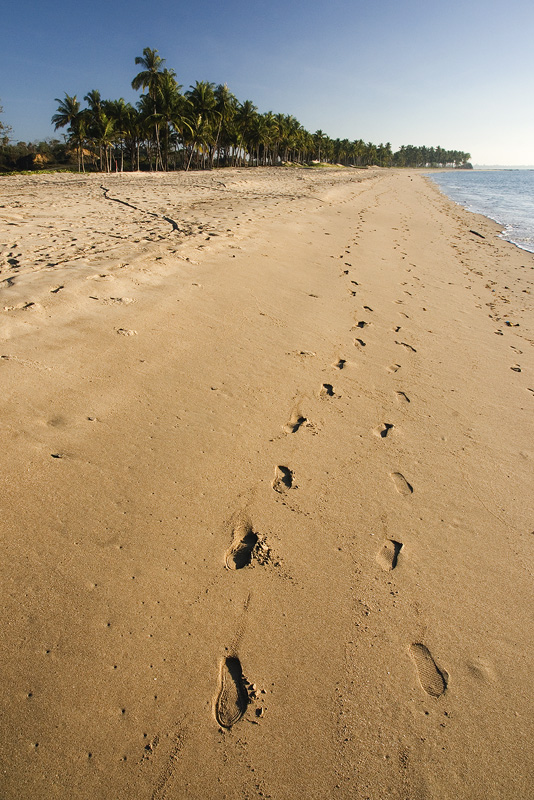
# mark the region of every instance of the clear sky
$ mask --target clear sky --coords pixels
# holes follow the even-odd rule
[[[261,3],[248,0],[144,0],[93,0],[90,4],[67,0],[7,0],[1,15],[2,43],[0,50],[0,104],[4,107],[3,122],[12,126],[14,140],[30,141],[55,135],[49,119],[57,108],[53,98],[76,94],[80,100],[90,89],[98,89],[104,98],[134,101],[139,97],[130,87],[137,70],[133,59],[146,47],[157,49],[185,89],[198,79],[227,84],[239,100],[251,99],[261,110],[294,115],[309,132],[321,129],[333,138],[363,139],[377,143],[389,141],[395,150],[402,144],[439,146],[471,152],[474,164],[534,165],[534,3],[530,0],[335,0],[270,0]]]

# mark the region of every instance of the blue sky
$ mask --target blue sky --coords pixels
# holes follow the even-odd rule
[[[0,103],[4,108],[3,121],[12,126],[14,139],[28,141],[55,135],[49,120],[56,109],[54,98],[70,93],[81,99],[90,89],[98,89],[104,98],[138,99],[129,85],[137,70],[133,59],[146,47],[156,48],[185,88],[198,79],[227,84],[239,100],[251,99],[260,110],[292,114],[311,132],[321,128],[328,136],[391,143],[395,150],[402,144],[434,145],[471,152],[474,164],[534,164],[534,45],[534,3],[530,0],[511,0],[505,4],[492,0],[343,0],[271,0],[259,3],[242,0],[212,1],[159,0],[156,4],[134,0],[94,0],[89,4],[60,0],[7,2],[2,13],[2,46],[0,50]]]

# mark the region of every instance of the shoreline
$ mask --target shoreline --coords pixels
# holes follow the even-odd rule
[[[419,172],[379,170],[310,172],[264,168],[260,174],[235,170],[181,176],[11,179],[0,221],[5,242],[0,280],[0,365],[5,393],[1,405],[5,609],[3,761],[0,782],[3,797],[172,800],[254,796],[390,800],[525,797],[534,776],[523,744],[534,737],[530,681],[534,660],[530,619],[534,376],[532,313],[534,255],[497,237],[498,224],[455,203]]]
[[[481,214],[497,224],[500,229],[499,238],[512,244],[516,247],[529,253],[534,253],[534,249],[531,249],[523,243],[517,242],[510,238],[506,238],[506,229],[515,224],[502,222],[495,218],[483,212],[476,211],[468,207],[461,202],[449,196],[445,190],[436,182],[435,184],[442,193],[456,204],[460,206],[470,213],[477,214]],[[487,170],[485,171],[495,172],[499,170]],[[529,246],[534,248],[534,244]]]
[[[516,242],[510,239],[505,238],[506,227],[502,228],[505,224],[486,214],[469,209],[459,201],[457,201],[452,198],[436,184],[434,184],[445,198],[461,208],[463,210],[476,217],[481,216],[498,227],[499,231],[496,235],[500,239],[505,242],[512,245],[518,249],[528,253],[534,256],[534,251],[527,248]]]

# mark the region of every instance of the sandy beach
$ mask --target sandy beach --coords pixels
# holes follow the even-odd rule
[[[1,573],[3,616],[0,796],[5,800],[190,800],[270,798],[274,800],[523,800],[533,794],[534,552],[534,256],[498,239],[499,226],[450,202],[416,171],[263,169],[168,174],[4,176],[0,183]]]

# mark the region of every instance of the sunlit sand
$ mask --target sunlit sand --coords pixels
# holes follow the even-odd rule
[[[221,798],[428,800],[528,798],[532,790],[532,675],[533,281],[534,257],[497,238],[498,226],[449,202],[419,173],[404,171],[242,169],[206,173],[20,176],[2,179],[0,337],[3,576],[2,797],[11,798],[198,800]]]

